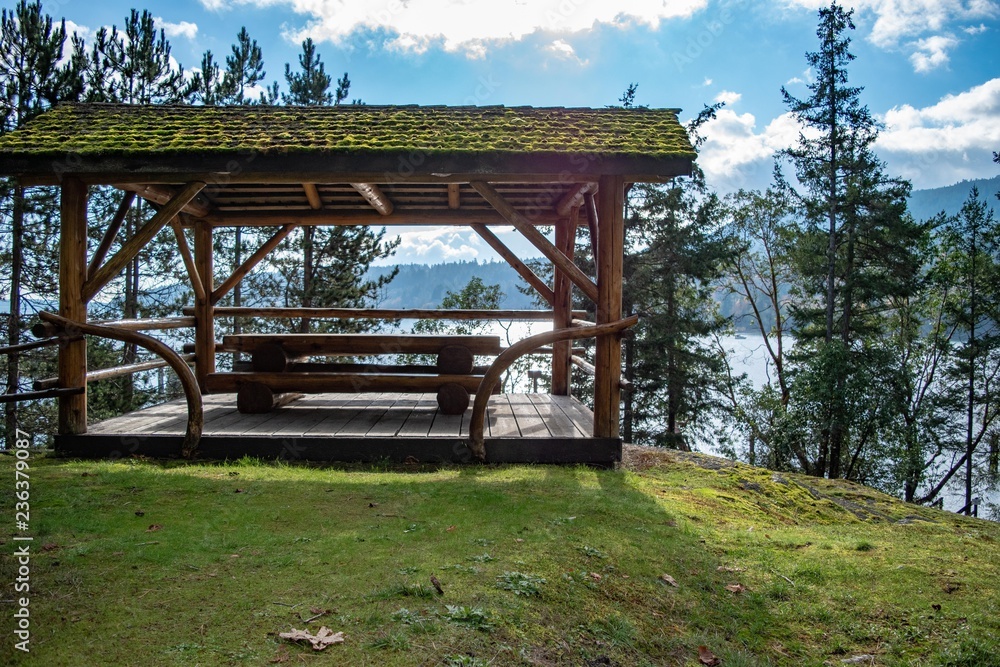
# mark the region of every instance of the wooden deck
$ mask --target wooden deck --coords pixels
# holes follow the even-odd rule
[[[435,395],[391,393],[308,395],[268,414],[251,415],[238,413],[234,393],[205,396],[205,425],[197,456],[210,459],[234,458],[246,455],[267,458],[337,461],[372,461],[467,462],[473,460],[465,442],[468,436],[471,408],[462,415],[445,415],[439,412]],[[621,439],[592,437],[593,413],[574,398],[543,394],[502,394],[491,397],[487,413],[485,439],[488,462],[584,463],[609,466],[621,459]],[[182,399],[91,425],[87,434],[56,436],[56,449],[69,455],[95,457],[142,455],[158,457],[178,456],[186,421],[186,404]]]

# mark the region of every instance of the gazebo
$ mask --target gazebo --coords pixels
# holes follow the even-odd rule
[[[273,107],[136,106],[101,104],[61,104],[0,139],[0,173],[16,176],[23,185],[57,185],[61,187],[60,312],[44,314],[34,333],[60,339],[58,378],[48,384],[60,401],[56,449],[80,455],[290,456],[322,460],[515,461],[612,463],[620,458],[621,335],[636,319],[622,316],[623,211],[626,188],[634,182],[662,182],[689,172],[695,153],[674,109],[393,106]],[[313,225],[461,225],[475,230],[551,307],[535,311],[469,311],[320,307],[227,308],[219,302],[295,229]],[[187,398],[88,426],[86,382],[109,376],[115,368],[88,372],[85,336],[102,336],[144,345],[177,372]],[[216,337],[216,318],[235,316],[273,318],[551,319],[554,329],[504,348],[490,337],[435,337],[397,334],[245,334]],[[161,230],[172,226],[194,299],[176,318],[88,322],[88,305]],[[496,394],[497,378],[517,357],[541,350],[553,356],[550,394]],[[268,239],[217,284],[212,237],[247,226],[274,228]],[[101,242],[88,249],[88,186],[112,186],[126,192],[123,205],[106,226]],[[490,229],[512,225],[552,264],[552,283],[542,280]],[[137,197],[149,201],[156,214],[112,253],[127,209]],[[437,355],[436,365],[343,362],[344,357],[372,357],[390,352]],[[593,411],[569,395],[573,364],[594,375]],[[191,331],[186,357],[141,331],[169,328]],[[578,226],[590,239],[597,275],[587,275],[573,259]],[[220,373],[216,356],[238,352],[250,354],[253,362]],[[574,354],[573,340],[597,338],[593,364]],[[595,304],[596,322],[572,308],[574,289]],[[489,367],[474,366],[473,358],[492,357]],[[554,242],[538,228],[554,228]]]

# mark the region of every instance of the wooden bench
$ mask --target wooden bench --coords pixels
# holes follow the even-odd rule
[[[224,336],[221,347],[223,351],[250,353],[251,371],[210,374],[205,382],[209,392],[236,392],[239,411],[250,413],[266,412],[302,393],[339,392],[436,392],[440,410],[446,414],[463,414],[487,369],[473,364],[476,355],[494,356],[500,353],[500,340],[497,336],[353,334],[254,334]],[[393,355],[416,354],[437,355],[434,365],[324,362],[309,361],[310,357],[341,357]]]

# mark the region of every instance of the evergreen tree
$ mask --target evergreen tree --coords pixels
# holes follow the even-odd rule
[[[240,105],[252,103],[248,92],[262,82],[266,76],[262,52],[256,41],[251,39],[245,27],[242,27],[237,36],[237,42],[231,46],[231,54],[226,59],[226,70],[224,80],[223,98],[225,104],[231,104]]]
[[[364,226],[352,227],[328,227],[306,226],[299,237],[294,237],[283,243],[275,261],[284,283],[286,304],[307,307],[360,307],[377,302],[383,287],[393,279],[395,272],[370,280],[365,278],[367,268],[374,262],[392,255],[399,241],[384,242],[385,229],[376,232]],[[293,72],[287,63],[284,71],[290,93],[281,96],[286,104],[302,106],[335,106],[347,98],[350,82],[346,73],[334,93],[329,92],[333,79],[328,75],[311,39],[302,43],[303,51],[299,58],[300,71]],[[374,327],[374,322],[359,320],[326,322],[315,326],[323,330],[363,331]],[[310,318],[303,318],[298,325],[299,332],[309,332],[314,326]],[[292,249],[297,242],[299,249]]]
[[[848,86],[848,64],[854,60],[847,31],[853,30],[852,13],[833,3],[819,12],[819,51],[807,53],[807,62],[816,73],[809,99],[799,100],[781,88],[787,107],[804,128],[797,145],[783,152],[794,164],[797,180],[804,190],[799,198],[806,227],[797,245],[798,270],[803,279],[798,291],[804,304],[795,311],[803,377],[810,377],[810,396],[801,395],[816,420],[810,432],[820,443],[811,472],[841,478],[852,447],[870,430],[868,404],[851,401],[850,394],[870,385],[882,362],[866,342],[879,333],[888,296],[912,292],[920,264],[913,251],[926,231],[905,213],[910,183],[885,176],[884,169],[872,150],[879,128],[860,99],[861,88]],[[861,405],[862,413],[852,412],[852,407]],[[851,375],[868,373],[868,379]]]
[[[0,18],[0,108],[2,112],[1,134],[17,129],[50,106],[61,101],[79,99],[83,86],[82,75],[85,59],[79,40],[75,38],[68,54],[65,20],[55,27],[51,17],[43,13],[41,3],[21,0],[12,10],[4,9]],[[54,259],[53,250],[58,244],[44,243],[52,238],[43,231],[52,231],[56,205],[55,193],[49,188],[34,188],[31,192],[10,180],[2,184],[5,211],[9,211],[10,234],[3,237],[10,245],[3,248],[3,263],[7,266],[9,311],[5,324],[7,345],[18,345],[24,326],[22,319],[25,292],[51,296],[56,293],[50,282],[47,286],[32,281],[32,266],[46,266],[44,274],[50,277]],[[21,387],[21,358],[16,352],[6,358],[6,393],[17,393]],[[5,408],[4,442],[13,442],[20,424],[18,403],[6,403]],[[33,234],[25,235],[26,224],[30,221]]]

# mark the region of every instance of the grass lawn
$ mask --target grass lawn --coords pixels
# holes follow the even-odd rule
[[[1000,525],[905,504],[856,485],[774,473],[709,457],[633,450],[619,470],[545,466],[410,468],[309,467],[247,460],[214,465],[139,461],[78,461],[33,454],[30,463],[30,530],[15,531],[15,458],[0,455],[0,583],[3,587],[0,665],[63,665],[699,665],[699,645],[730,667],[757,665],[897,665],[1000,666]],[[344,641],[319,651],[278,637],[294,628],[315,633],[323,626],[344,634]],[[30,594],[30,653],[15,650],[15,599]],[[31,534],[30,593],[14,593],[18,570],[15,536]]]

